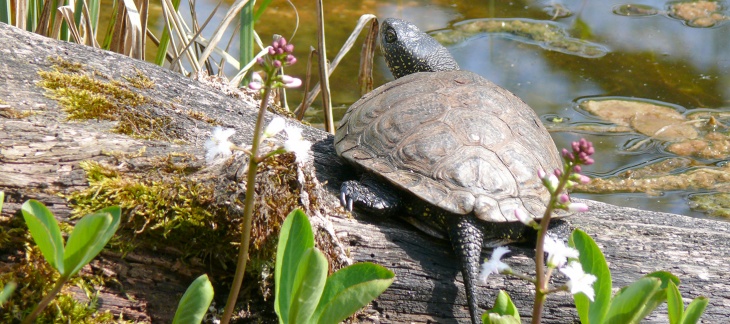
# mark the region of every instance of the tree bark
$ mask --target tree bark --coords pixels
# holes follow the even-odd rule
[[[129,172],[150,168],[150,159],[184,151],[200,159],[193,166],[190,177],[204,179],[217,172],[236,175],[237,170],[228,165],[211,168],[205,166],[203,144],[213,126],[203,118],[195,118],[193,112],[203,113],[223,126],[236,129],[235,143],[246,143],[251,137],[257,102],[249,96],[235,97],[211,83],[192,80],[174,72],[112,53],[70,43],[56,41],[0,24],[0,37],[5,43],[0,52],[0,189],[6,192],[6,201],[0,221],[5,226],[20,218],[20,205],[28,199],[36,199],[46,204],[60,221],[68,222],[71,212],[68,201],[58,195],[87,188],[88,180],[78,163],[91,160],[122,167]],[[331,223],[330,231],[350,254],[338,256],[343,260],[370,261],[383,265],[395,272],[396,279],[392,286],[356,318],[368,322],[399,323],[412,322],[467,323],[469,317],[458,264],[448,243],[429,237],[397,219],[382,219],[366,215],[348,216],[337,204],[339,183],[355,176],[352,169],[336,156],[332,144],[332,137],[316,129],[305,127],[305,136],[313,142],[314,162],[302,170],[315,175],[320,196],[307,198],[319,201],[320,208],[307,213],[321,217],[317,222],[324,229]],[[681,278],[680,290],[685,300],[703,295],[711,299],[703,319],[706,323],[725,322],[730,314],[730,284],[727,273],[730,268],[730,223],[643,211],[587,201],[591,208],[589,212],[569,217],[564,224],[562,234],[573,228],[579,228],[591,235],[603,250],[611,268],[615,287],[622,287],[653,271],[668,270]],[[141,247],[126,255],[106,252],[91,263],[91,269],[119,282],[119,287],[98,287],[100,308],[139,322],[169,322],[181,295],[194,277],[209,270],[211,266],[183,260],[176,247],[161,242],[155,247]],[[57,101],[46,96],[47,92],[36,84],[40,79],[38,72],[52,70],[51,57],[84,64],[86,69],[98,71],[98,78],[122,80],[141,72],[155,83],[151,89],[133,89],[154,100],[136,108],[164,122],[154,126],[163,130],[157,139],[145,140],[110,132],[120,121],[88,120],[70,122]],[[519,308],[524,321],[529,319],[533,297],[529,283],[510,277],[493,275],[479,292],[480,307],[490,308],[499,289],[506,290]],[[571,295],[563,293],[549,296],[544,315],[545,323],[577,322]],[[514,246],[506,261],[517,271],[534,274],[533,249],[528,246]],[[17,262],[20,251],[0,246],[0,271]],[[646,322],[666,322],[666,306],[651,314]],[[272,320],[271,313],[250,316],[266,322]],[[226,292],[217,289],[217,299],[223,302]],[[70,287],[77,297],[85,298],[79,289]],[[124,152],[128,158],[118,158]]]

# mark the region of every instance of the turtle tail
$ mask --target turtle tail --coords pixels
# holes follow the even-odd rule
[[[483,239],[483,234],[476,224],[477,220],[472,216],[466,216],[462,217],[455,217],[454,221],[449,225],[449,235],[454,251],[461,261],[462,269],[462,273],[471,320],[473,324],[481,323],[476,295],[477,282],[479,273],[479,266],[481,255]]]

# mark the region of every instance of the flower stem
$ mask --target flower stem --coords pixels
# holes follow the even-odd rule
[[[225,310],[220,322],[226,324],[230,321],[243,280],[244,275],[249,254],[250,237],[254,203],[255,189],[255,180],[259,160],[257,156],[263,133],[263,125],[264,115],[269,102],[271,90],[271,84],[267,81],[262,99],[260,108],[254,129],[252,146],[250,154],[248,171],[247,175],[246,192],[244,203],[244,218],[238,257],[237,265],[233,283],[227,300]]]
[[[573,169],[571,163],[566,163],[562,175],[555,191],[551,193],[551,197],[540,224],[536,245],[535,259],[536,267],[535,290],[536,290],[533,309],[532,322],[534,324],[540,323],[545,300],[548,292],[548,279],[545,273],[545,267],[544,246],[545,238],[549,224],[559,196],[565,187],[568,180],[569,170]]]
[[[48,305],[55,297],[60,291],[65,283],[68,281],[68,277],[61,276],[56,283],[50,292],[45,296],[28,317],[23,320],[22,324],[28,324],[33,323],[36,318]]]

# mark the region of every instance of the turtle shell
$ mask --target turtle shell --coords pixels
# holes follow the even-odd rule
[[[473,212],[478,219],[489,222],[507,222],[518,221],[513,212],[519,207],[536,218],[541,218],[550,195],[537,176],[538,169],[551,171],[563,165],[552,139],[534,111],[515,95],[474,73],[466,71],[414,73],[381,86],[363,97],[349,108],[338,127],[335,138],[335,147],[338,154],[364,171],[375,173],[395,186],[451,214],[465,215]]]

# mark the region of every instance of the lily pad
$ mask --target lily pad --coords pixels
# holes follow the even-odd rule
[[[637,132],[655,139],[672,142],[676,142],[689,139],[694,139],[698,137],[698,131],[690,124],[685,116],[672,107],[660,105],[648,102],[616,99],[610,99],[608,100],[589,100],[581,102],[580,106],[586,111],[606,121],[611,122],[620,126],[629,126]]]

